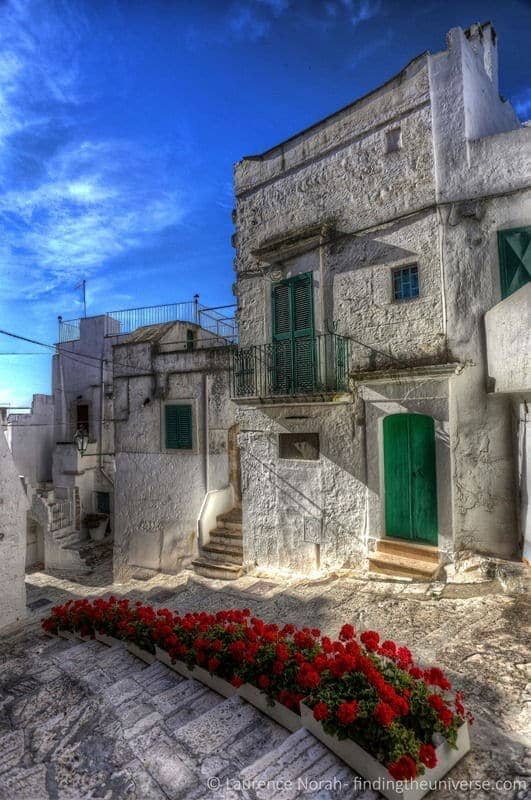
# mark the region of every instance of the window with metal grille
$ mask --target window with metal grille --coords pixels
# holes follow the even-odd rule
[[[418,265],[412,265],[392,270],[393,294],[394,301],[404,301],[413,299],[419,296],[419,286]]]
[[[166,449],[192,450],[193,446],[192,413],[192,406],[183,404],[165,405],[165,445]]]
[[[279,436],[279,457],[283,459],[310,460],[319,460],[319,433],[281,433]]]

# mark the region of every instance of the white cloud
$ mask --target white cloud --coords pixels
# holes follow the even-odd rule
[[[95,274],[111,259],[149,243],[159,232],[182,221],[185,211],[182,192],[171,152],[151,147],[149,142],[134,142],[117,138],[96,140],[82,137],[84,103],[94,98],[82,77],[77,58],[91,32],[85,3],[82,8],[73,0],[64,3],[53,0],[9,0],[0,7],[0,288],[2,297],[19,296],[21,291],[29,298],[42,298],[65,283]]]

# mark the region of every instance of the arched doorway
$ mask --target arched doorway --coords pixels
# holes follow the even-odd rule
[[[435,429],[433,418],[425,415],[404,413],[386,416],[383,421],[385,513],[385,530],[386,536],[437,545],[438,539]]]

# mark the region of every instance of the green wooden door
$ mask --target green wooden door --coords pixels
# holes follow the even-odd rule
[[[531,227],[518,228],[498,231],[498,242],[502,298],[506,298],[531,280]]]
[[[275,284],[272,289],[272,313],[273,353],[272,376],[273,392],[280,394],[312,391],[315,383],[315,351],[313,301],[313,273],[303,273]]]
[[[387,536],[423,542],[436,545],[438,540],[435,435],[433,418],[417,414],[397,414],[385,417],[383,424],[384,446],[385,522]]]

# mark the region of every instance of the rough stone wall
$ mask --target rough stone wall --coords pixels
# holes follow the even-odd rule
[[[356,423],[354,403],[342,403],[298,406],[294,408],[239,409],[241,457],[242,461],[242,495],[244,542],[244,563],[248,568],[265,567],[304,573],[319,569],[332,569],[357,563],[363,550],[364,524],[366,513],[366,500],[363,428]],[[279,457],[278,438],[282,432],[310,432],[320,434],[320,457],[317,461],[285,459]]]
[[[2,589],[0,605],[0,628],[24,619],[26,606],[25,576],[26,538],[26,516],[28,502],[9,449],[4,433],[0,430],[0,585]]]
[[[116,347],[115,380],[116,457],[115,494],[116,502],[114,567],[116,580],[123,580],[140,567],[174,574],[187,565],[197,553],[197,519],[206,490],[226,487],[229,482],[228,453],[228,430],[234,423],[234,408],[229,399],[228,352],[222,349],[154,353],[148,344],[142,343]],[[165,451],[164,432],[164,405],[176,401],[191,403],[193,418],[193,450]],[[208,442],[205,422],[208,416]]]
[[[364,100],[259,158],[238,163],[235,177],[237,201],[236,267],[238,275],[238,313],[242,345],[258,344],[269,340],[270,290],[269,268],[252,253],[269,241],[294,234],[311,226],[329,222],[336,230],[327,246],[313,245],[309,253],[281,263],[285,276],[310,270],[314,272],[316,328],[325,333],[333,321],[339,321],[340,332],[355,335],[371,344],[374,334],[378,338],[385,325],[395,328],[397,344],[417,325],[424,328],[425,356],[438,352],[440,328],[440,289],[438,284],[437,233],[432,217],[421,214],[418,219],[392,223],[382,231],[364,230],[432,205],[435,191],[427,63],[421,57],[396,80]],[[420,261],[421,277],[426,289],[425,298],[404,312],[391,307],[391,267]],[[400,125],[403,146],[395,152],[386,152],[385,133]],[[351,299],[338,305],[338,300],[346,290]],[[428,320],[425,311],[427,302],[431,308]]]

